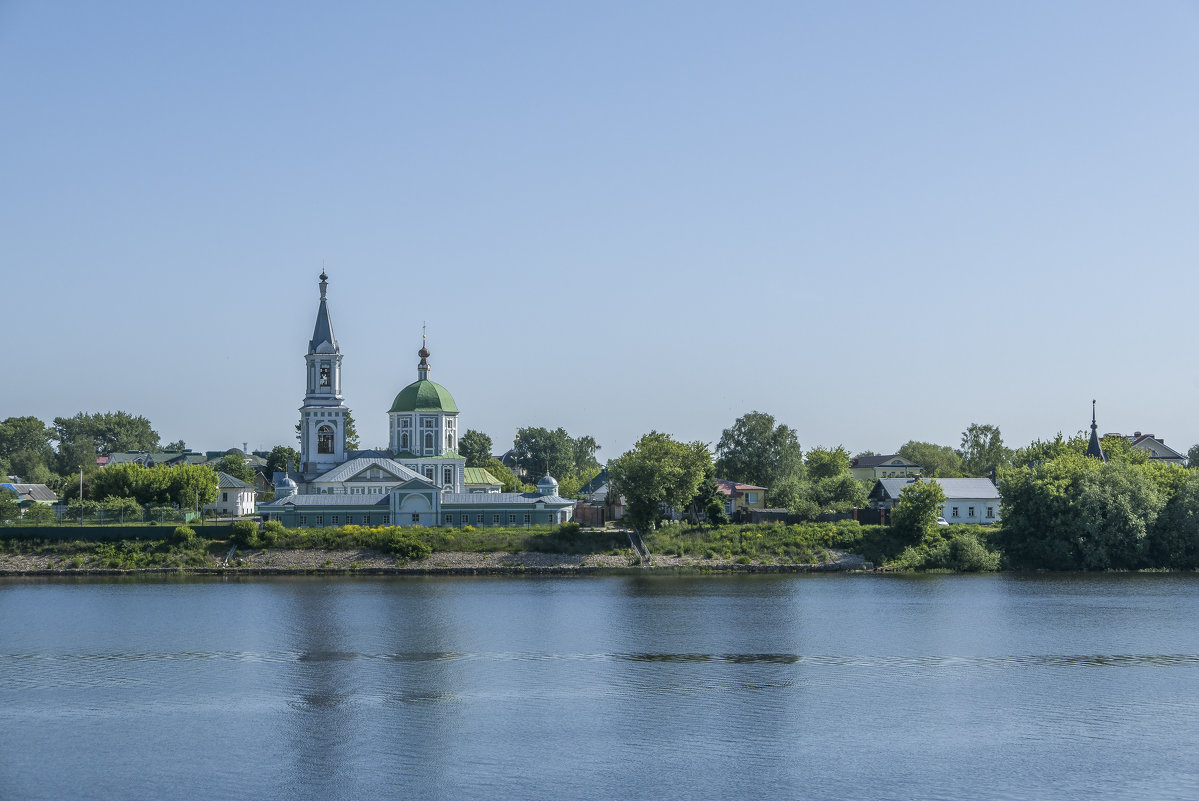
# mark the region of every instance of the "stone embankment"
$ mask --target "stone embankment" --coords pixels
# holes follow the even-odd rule
[[[868,571],[873,566],[858,556],[838,551],[829,551],[830,561],[816,564],[779,564],[771,560],[738,565],[734,560],[685,556],[655,555],[651,566],[640,566],[632,556],[601,554],[574,555],[526,552],[437,552],[424,559],[407,561],[375,551],[264,550],[236,553],[227,566],[216,560],[210,567],[146,569],[129,571],[67,566],[60,556],[36,554],[0,554],[0,575],[81,575],[146,573],[239,574],[349,573],[403,575],[548,574],[588,574],[617,570],[746,572],[750,573]]]

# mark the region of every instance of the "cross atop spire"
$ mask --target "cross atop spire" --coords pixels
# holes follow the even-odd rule
[[[324,268],[324,264],[322,264],[322,271],[320,275],[320,297],[323,302],[326,298],[328,278]]]
[[[419,380],[428,380],[429,366],[427,359],[430,353],[427,347],[427,335],[426,324],[422,321],[422,346],[418,353],[420,360],[418,364],[418,374]]]

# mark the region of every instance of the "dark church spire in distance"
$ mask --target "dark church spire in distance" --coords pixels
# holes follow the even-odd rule
[[[1090,439],[1087,448],[1086,455],[1100,460],[1106,463],[1106,457],[1103,451],[1097,432],[1097,426],[1095,410],[1095,400],[1093,400],[1093,410]]]

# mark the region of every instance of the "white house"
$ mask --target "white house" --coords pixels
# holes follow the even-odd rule
[[[1186,466],[1187,456],[1176,451],[1165,444],[1163,439],[1157,438],[1152,434],[1144,434],[1137,430],[1133,435],[1125,437],[1129,442],[1132,449],[1146,453],[1149,457],[1150,462]],[[1117,434],[1105,436],[1123,436]]]
[[[999,522],[1000,516],[1000,495],[994,483],[989,478],[934,478],[921,480],[935,481],[940,485],[946,497],[941,516],[949,523],[974,523],[978,524]],[[880,509],[892,509],[903,488],[919,479],[909,478],[878,479],[869,496],[872,507]]]
[[[217,500],[213,503],[207,505],[204,509],[214,511],[220,514],[240,517],[255,514],[256,506],[256,490],[254,486],[222,472],[218,472],[219,483]]]

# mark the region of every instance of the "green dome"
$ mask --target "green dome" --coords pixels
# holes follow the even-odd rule
[[[410,384],[397,394],[388,413],[403,412],[438,412],[455,413],[459,411],[449,391],[437,383],[426,379],[422,379]]]

